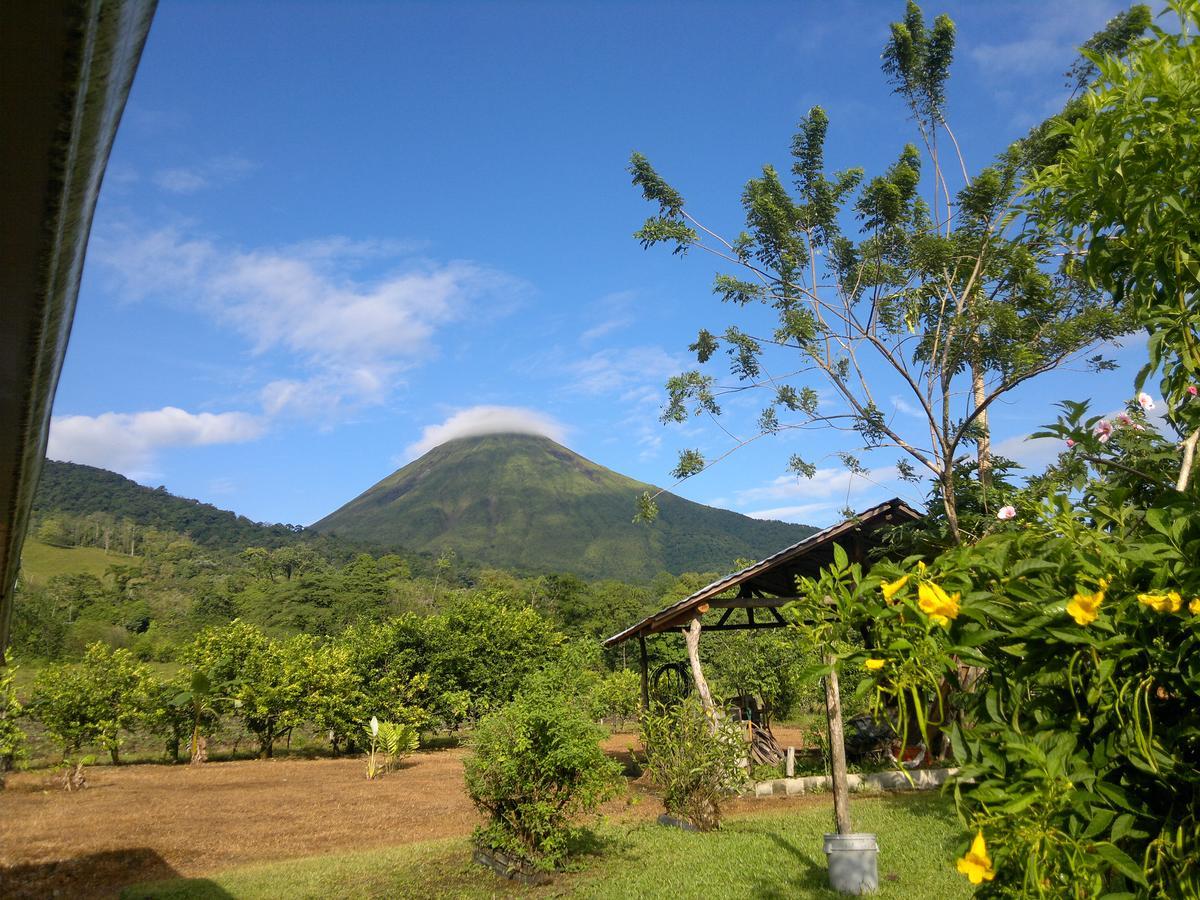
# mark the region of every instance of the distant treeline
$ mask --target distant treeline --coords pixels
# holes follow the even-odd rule
[[[299,525],[256,523],[247,518],[200,501],[173,496],[164,487],[148,488],[116,473],[89,466],[46,460],[34,502],[34,516],[38,524],[52,513],[70,519],[70,530],[63,533],[63,539],[71,545],[110,546],[115,542],[122,552],[136,551],[134,530],[147,528],[187,535],[193,541],[204,548],[239,549],[252,545],[274,548],[295,543],[298,537],[311,541],[329,541]]]

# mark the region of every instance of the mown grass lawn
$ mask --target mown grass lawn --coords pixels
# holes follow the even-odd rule
[[[404,897],[409,898],[518,896],[600,898],[829,898],[840,896],[828,890],[821,836],[829,829],[830,811],[824,802],[803,809],[747,815],[730,820],[720,832],[703,836],[655,825],[603,825],[597,829],[599,848],[581,860],[578,870],[559,876],[553,884],[539,889],[506,882],[470,862],[470,843],[465,837],[406,845],[378,851],[303,859],[235,869],[204,879],[185,879],[126,889],[123,898],[257,898]],[[877,833],[880,844],[880,898],[935,897],[944,900],[970,896],[969,884],[956,873],[953,860],[959,853],[959,829],[949,800],[935,796],[906,795],[856,799],[851,807],[856,829]]]

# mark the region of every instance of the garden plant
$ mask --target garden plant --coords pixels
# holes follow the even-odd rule
[[[644,714],[642,721],[642,741],[646,751],[646,771],[661,793],[667,814],[701,831],[710,831],[721,826],[721,805],[738,793],[747,781],[747,745],[741,725],[728,717],[714,718],[693,694],[670,706],[659,705]]]
[[[957,869],[988,896],[1199,896],[1200,888],[1200,496],[1194,471],[1200,427],[1200,255],[1200,211],[1193,191],[1179,190],[1200,174],[1200,5],[1180,1],[1177,30],[1156,29],[1123,60],[1093,56],[1098,79],[1084,99],[1091,114],[1057,128],[1066,149],[1027,188],[1036,223],[1060,238],[1075,270],[1112,294],[1116,305],[1148,335],[1149,364],[1133,386],[1134,397],[1116,414],[1093,415],[1085,402],[1063,402],[1061,417],[1040,434],[1062,441],[1059,461],[998,509],[991,535],[930,560],[878,565],[860,585],[844,582],[842,614],[870,630],[873,647],[858,654],[871,670],[876,702],[937,696],[942,683],[954,684],[960,714],[943,722],[963,767],[955,795],[968,830]],[[1145,390],[1156,373],[1158,391]]]
[[[482,717],[472,737],[472,754],[465,763],[466,789],[475,806],[489,818],[487,824],[477,829],[474,839],[481,848],[511,855],[536,868],[546,870],[563,867],[579,831],[576,819],[618,791],[621,767],[606,755],[598,745],[605,732],[569,696],[535,682],[506,705]]]

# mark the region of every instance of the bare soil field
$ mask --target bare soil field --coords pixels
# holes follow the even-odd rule
[[[65,792],[59,776],[47,769],[13,774],[0,795],[0,898],[111,897],[128,884],[176,876],[198,877],[241,864],[366,849],[469,834],[479,819],[462,786],[464,749],[416,753],[398,770],[375,782],[365,779],[362,759],[232,761],[195,766],[141,765],[87,768],[87,789]],[[602,812],[614,820],[655,818],[662,808],[639,781],[630,782],[630,796],[609,802]],[[628,765],[637,737],[622,733],[605,740],[605,749]],[[748,799],[734,802],[729,812],[736,815],[790,803],[807,804],[815,797],[765,803]],[[785,729],[775,730],[782,745],[796,738]]]

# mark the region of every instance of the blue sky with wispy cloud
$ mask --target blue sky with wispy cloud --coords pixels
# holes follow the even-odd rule
[[[661,485],[683,446],[717,455],[751,432],[761,400],[747,394],[730,402],[724,430],[706,419],[666,428],[657,421],[666,377],[688,365],[687,347],[699,328],[766,320],[721,306],[710,291],[714,260],[642,251],[631,235],[650,211],[629,184],[628,154],[644,151],[706,222],[729,234],[740,230],[740,186],[767,162],[785,166],[792,129],[811,105],[821,103],[831,115],[828,165],[882,171],[914,133],[878,68],[889,21],[903,15],[902,3],[430,3],[304,4],[161,3],[105,180],[51,435],[50,456],[102,466],[266,520],[309,524],[439,441],[502,429],[546,434],[606,466]],[[973,169],[1061,104],[1073,49],[1121,7],[1113,2],[928,4],[928,17],[946,10],[959,24],[959,45],[950,88],[950,119]],[[870,477],[849,477],[835,461],[843,435],[807,431],[756,442],[677,490],[689,498],[758,515],[826,525],[844,505],[859,506],[896,493],[920,501],[925,489],[896,483],[895,454],[868,460]],[[1046,461],[1056,449],[1023,438],[1052,415],[1051,399],[1095,397],[1104,410],[1121,404],[1145,347],[1135,340],[1115,351],[1125,366],[1101,377],[1070,369],[1050,376],[992,410],[1000,448],[1031,463]],[[800,483],[784,472],[793,451],[818,463],[819,478]],[[899,393],[890,414],[909,415]]]

